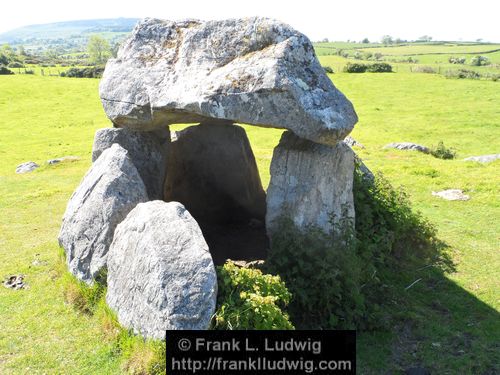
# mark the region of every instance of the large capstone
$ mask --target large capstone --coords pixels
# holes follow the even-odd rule
[[[116,227],[137,204],[148,200],[145,186],[136,168],[128,156],[128,152],[116,143],[110,148],[104,151],[91,167],[76,190],[71,197],[64,214],[62,225],[59,236],[59,244],[64,248],[70,272],[83,281],[90,282],[96,277],[101,269],[106,265],[107,255]]]
[[[354,154],[350,147],[341,142],[334,146],[321,145],[299,138],[290,132],[285,132],[274,152],[271,164],[271,178],[267,193],[267,204],[266,227],[271,238],[274,230],[279,230],[280,218],[290,218],[298,228],[304,229],[310,226],[318,227],[327,233],[331,232],[340,221],[348,222],[354,220],[353,185],[354,161]]]
[[[108,60],[100,86],[100,95],[106,114],[117,127],[126,127],[142,130],[148,130],[174,123],[202,122],[209,118],[291,130],[300,137],[319,143],[334,145],[351,131],[357,119],[353,106],[328,78],[315,55],[313,46],[307,37],[287,25],[274,20],[256,17],[252,18],[205,22],[190,20],[176,22],[153,19],[146,19],[140,22],[118,52],[117,58]]]
[[[199,226],[184,206],[177,202],[152,201],[137,205],[116,229],[108,260],[108,286],[106,300],[109,306],[116,312],[120,323],[147,338],[164,339],[166,329],[200,330],[208,328],[212,316],[215,310],[217,290],[217,278],[213,262]]]
[[[192,126],[178,132],[173,133],[168,160],[164,197],[165,201],[177,201],[183,203],[200,225],[217,264],[223,263],[227,258],[238,259],[258,259],[263,257],[268,246],[264,228],[266,205],[266,197],[261,182],[254,155],[244,129],[238,125],[205,123],[197,126]]]
[[[105,128],[97,131],[94,138],[92,153],[92,161],[94,162],[98,159],[102,152],[116,143],[128,151],[128,155],[136,167],[146,187],[148,195],[151,200],[162,198],[165,175],[165,166],[170,134],[166,129],[161,129],[151,132],[141,132],[123,128]]]

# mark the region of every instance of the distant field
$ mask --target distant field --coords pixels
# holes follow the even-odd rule
[[[315,49],[323,65],[331,66],[335,72],[340,72],[347,63],[359,62],[364,63],[375,63],[373,57],[369,60],[363,60],[367,53],[382,55],[378,61],[389,62],[396,72],[412,72],[420,66],[431,66],[439,74],[443,74],[447,71],[455,71],[459,69],[472,70],[484,75],[493,74],[500,75],[500,44],[473,44],[469,43],[459,44],[442,44],[444,45],[415,43],[409,45],[393,46],[383,46],[379,44],[343,43],[332,42],[334,43],[314,43]],[[483,66],[471,66],[471,60],[476,54],[488,58],[490,64]],[[450,57],[459,58],[465,58],[465,64],[452,64],[448,61]],[[337,53],[340,49],[349,56],[339,56]],[[356,53],[361,54],[361,59],[353,58]],[[411,62],[407,61],[411,57]]]
[[[500,50],[500,44],[486,44],[470,45],[448,44],[442,45],[426,44],[414,43],[414,44],[399,46],[378,47],[366,49],[359,47],[357,48],[361,51],[366,50],[373,53],[380,53],[393,56],[398,55],[405,55],[410,56],[424,54],[480,54],[489,52],[495,50]]]
[[[393,56],[400,55],[405,55],[409,56],[427,54],[475,54],[488,53],[496,50],[500,50],[500,44],[489,44],[491,43],[480,44],[462,43],[464,44],[454,43],[436,44],[418,43],[414,43],[399,45],[383,45],[379,43],[368,43],[368,44],[349,42],[329,42],[327,43],[319,42],[314,44],[316,50],[319,56],[323,53],[338,49],[349,50],[357,50],[365,52],[380,53]]]
[[[448,79],[438,75],[409,73],[408,64],[395,64],[399,71],[393,74],[357,74],[337,73],[330,76],[336,85],[353,102],[360,119],[351,135],[366,147],[354,149],[374,172],[382,172],[396,186],[404,186],[416,208],[437,226],[440,238],[450,246],[456,269],[443,276],[432,268],[402,270],[399,288],[407,297],[403,306],[387,300],[394,317],[389,331],[360,332],[358,336],[358,371],[364,374],[401,373],[410,366],[425,366],[434,374],[500,374],[500,298],[499,270],[500,228],[499,161],[484,165],[461,160],[472,155],[500,153],[500,87],[498,82]],[[37,75],[0,76],[0,277],[18,273],[25,274],[30,289],[17,292],[0,287],[0,374],[32,373],[123,374],[115,344],[106,340],[97,317],[78,312],[64,301],[60,277],[57,272],[58,252],[57,236],[67,200],[89,167],[94,132],[100,128],[110,126],[98,98],[98,80],[41,76]],[[270,161],[282,131],[245,126],[256,157],[264,187],[268,186]],[[441,160],[425,154],[381,149],[385,144],[397,141],[409,141],[431,146],[441,141],[458,152],[456,160]],[[432,196],[432,191],[459,187],[472,197],[468,202],[448,202]],[[14,172],[17,165],[30,159],[42,167],[30,174],[18,175]],[[46,160],[67,155],[79,156],[79,161],[48,166]],[[324,56],[320,58],[322,65],[344,64],[350,60],[335,56]],[[418,283],[406,292],[404,288],[419,278]],[[45,263],[33,266],[35,255]]]

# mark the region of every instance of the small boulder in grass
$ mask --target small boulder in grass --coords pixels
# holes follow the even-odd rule
[[[429,152],[430,154],[430,150],[428,147],[410,142],[394,142],[384,146],[384,149],[395,149],[409,151],[416,151],[428,154]]]
[[[18,290],[27,288],[27,286],[24,281],[25,276],[23,275],[11,275],[5,279],[3,283],[4,287],[11,289]]]
[[[16,169],[16,173],[18,174],[22,174],[31,172],[40,167],[39,166],[37,163],[36,163],[32,161],[28,161],[17,166]]]
[[[80,158],[76,156],[66,156],[64,157],[47,160],[47,164],[51,165],[58,164],[62,162],[70,162],[79,160]]]
[[[470,199],[470,196],[463,193],[463,191],[459,189],[448,189],[443,191],[437,192],[432,192],[432,195],[446,200],[455,201],[466,201]]]
[[[482,163],[489,163],[494,161],[500,159],[500,154],[489,154],[491,155],[486,155],[474,156],[463,159],[466,161],[472,161]]]

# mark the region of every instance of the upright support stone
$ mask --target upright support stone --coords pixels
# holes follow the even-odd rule
[[[268,235],[272,238],[273,231],[277,230],[277,219],[283,216],[291,218],[297,227],[303,229],[310,225],[316,226],[329,233],[333,228],[332,221],[337,222],[342,218],[354,218],[353,188],[354,154],[350,147],[341,142],[334,146],[321,145],[300,138],[287,130],[283,135],[274,152],[271,164],[271,178],[267,193],[267,205],[266,224]]]
[[[95,162],[104,150],[110,148],[115,142],[128,151],[128,155],[140,174],[147,190],[148,195],[151,200],[158,199],[162,199],[163,184],[165,180],[166,164],[166,158],[168,151],[168,147],[170,140],[170,134],[168,130],[159,129],[156,131],[147,132],[135,131],[124,128],[105,128],[97,131],[95,135],[92,153],[92,161]]]
[[[72,195],[65,211],[59,236],[59,245],[65,249],[69,270],[79,279],[89,283],[96,277],[101,269],[106,266],[108,250],[113,238],[115,228],[137,204],[148,200],[145,186],[136,168],[128,156],[128,152],[116,143],[113,146],[103,152],[87,173],[78,187]]]
[[[166,329],[195,330],[207,329],[215,310],[217,293],[217,276],[211,256],[198,224],[184,207],[178,202],[151,201],[136,206],[118,226],[109,252],[106,302],[117,314],[118,319],[121,324],[148,338],[164,339]]]

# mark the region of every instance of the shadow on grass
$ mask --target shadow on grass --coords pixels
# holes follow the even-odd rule
[[[500,314],[446,277],[456,271],[447,244],[439,239],[434,225],[412,209],[408,196],[403,190],[393,188],[382,175],[372,176],[358,167],[354,185],[355,229],[348,225],[328,235],[321,235],[317,228],[301,229],[286,221],[280,224],[280,232],[274,235],[267,264],[269,271],[282,277],[293,296],[289,310],[292,320],[298,329],[335,329],[356,328],[358,332],[358,372],[362,374],[384,374],[403,373],[412,368],[425,368],[433,374],[500,374]]]
[[[429,267],[411,272],[402,272],[401,276],[392,280],[394,289],[398,298],[388,302],[386,308],[391,317],[391,329],[384,331],[362,332],[358,333],[358,372],[363,374],[402,373],[410,368],[426,368],[433,374],[476,374],[491,375],[500,373],[500,313],[481,301],[449,279],[443,271],[434,267]],[[420,280],[410,288],[405,289],[416,280]]]

